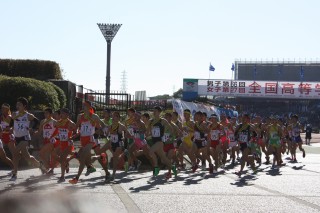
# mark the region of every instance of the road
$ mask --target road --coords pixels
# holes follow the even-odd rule
[[[17,181],[13,183],[9,181],[8,171],[0,170],[0,212],[7,212],[3,205],[17,208],[23,205],[23,212],[70,212],[250,212],[320,212],[320,135],[316,135],[311,146],[303,145],[307,151],[307,157],[303,159],[300,152],[298,156],[298,163],[291,163],[285,158],[286,165],[279,170],[274,170],[268,165],[262,165],[256,175],[252,174],[250,168],[246,168],[247,173],[240,178],[232,173],[239,169],[239,165],[235,168],[227,168],[223,173],[222,169],[217,175],[210,175],[206,172],[200,171],[193,173],[186,171],[179,173],[177,178],[173,178],[168,181],[164,179],[165,171],[161,171],[159,177],[153,178],[151,171],[128,172],[130,173],[119,172],[114,182],[110,184],[104,184],[104,173],[100,168],[89,176],[81,176],[81,181],[76,185],[72,185],[67,182],[60,184],[56,183],[61,171],[56,168],[56,175],[49,177],[42,177],[38,169],[29,169],[20,171]],[[71,168],[70,173],[66,175],[67,181],[76,175],[77,168]]]

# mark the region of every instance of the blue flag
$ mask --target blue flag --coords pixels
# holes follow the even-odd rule
[[[231,69],[233,71],[235,71],[235,66],[233,62]]]
[[[302,65],[300,71],[300,77],[302,81],[304,77],[304,70]]]
[[[215,69],[211,64],[210,62],[209,71],[215,71]]]

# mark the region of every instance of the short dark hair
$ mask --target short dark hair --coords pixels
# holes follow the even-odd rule
[[[192,112],[188,109],[185,109],[184,112],[190,113]]]
[[[17,103],[18,102],[22,103],[24,107],[27,107],[28,105],[28,100],[24,97],[20,97],[17,99]]]
[[[8,103],[4,103],[3,102],[2,107],[6,107],[10,109],[10,105]]]
[[[46,108],[44,111],[49,113],[52,114],[53,112],[54,111],[50,108]]]
[[[67,108],[63,108],[59,111],[62,113],[62,112],[68,114],[69,115],[70,114],[70,110]]]
[[[145,118],[150,119],[150,114],[148,113],[143,113],[144,114],[141,116],[147,117]]]
[[[162,108],[160,106],[156,106],[155,105],[154,110],[156,110],[160,112],[162,112]]]
[[[137,111],[133,108],[128,108],[127,112],[128,111],[135,113]]]
[[[57,113],[59,116],[61,114],[61,110],[59,110],[61,109],[57,110],[53,113]]]
[[[112,111],[108,108],[106,108],[105,107],[104,112],[106,112],[110,114],[111,112]]]

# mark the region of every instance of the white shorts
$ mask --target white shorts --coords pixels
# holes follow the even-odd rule
[[[234,142],[230,142],[229,144],[229,148],[231,148],[237,146],[238,143],[235,141]]]

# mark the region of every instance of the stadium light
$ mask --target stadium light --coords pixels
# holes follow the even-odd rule
[[[102,33],[104,37],[107,42],[107,58],[106,77],[106,102],[108,103],[109,98],[108,97],[110,94],[110,72],[111,54],[111,43],[118,31],[122,25],[123,24],[103,24],[99,23],[97,24]]]

